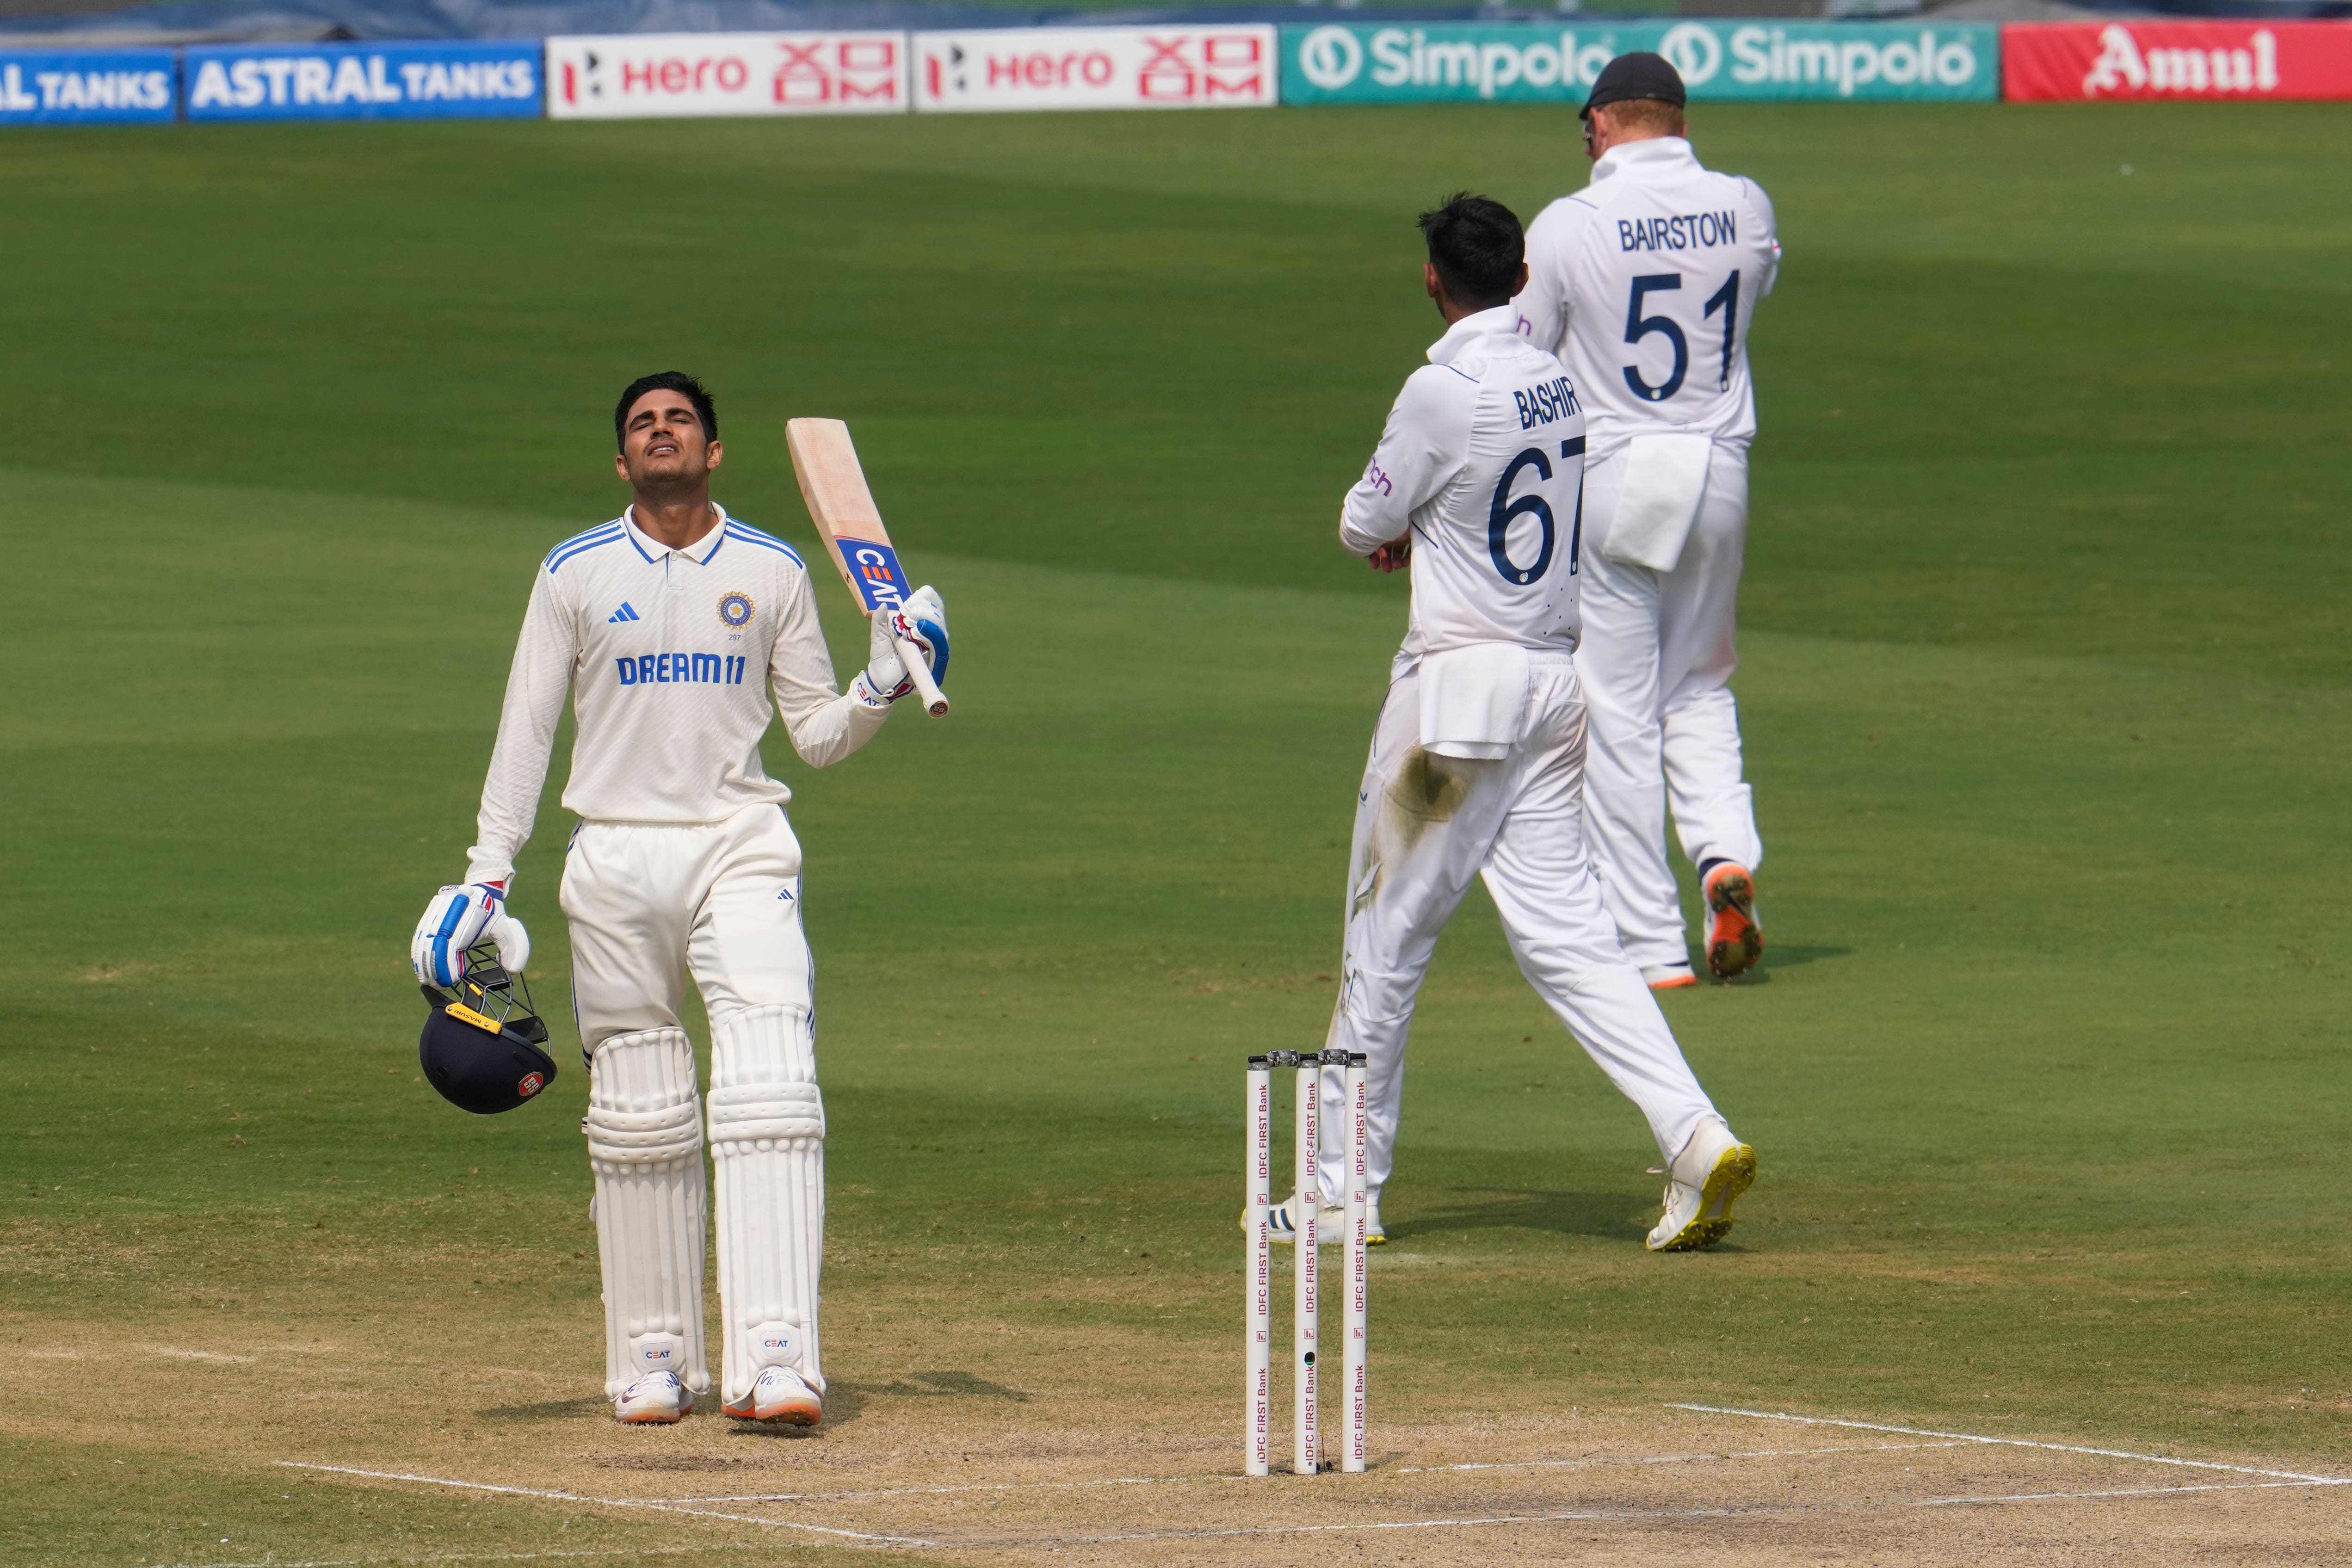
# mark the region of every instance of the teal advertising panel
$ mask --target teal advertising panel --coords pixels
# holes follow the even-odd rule
[[[1859,23],[1685,19],[1545,23],[1354,23],[1281,27],[1280,97],[1284,105],[1429,101],[1580,102],[1603,64],[1622,52],[1654,50],[1675,64],[1695,100],[1994,100],[2000,81],[1998,26],[1986,24]]]

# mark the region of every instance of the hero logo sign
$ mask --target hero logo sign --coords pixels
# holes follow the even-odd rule
[[[1265,98],[1268,50],[1247,34],[1207,33],[1161,37],[1147,36],[1145,42],[1150,51],[1137,81],[1143,100],[1213,101],[1222,97],[1250,100]]]
[[[903,111],[906,107],[904,34],[889,32],[858,33],[646,35],[549,38],[550,115],[558,118],[680,117]]]
[[[914,40],[915,105],[919,110],[971,110],[1270,106],[1276,101],[1276,29],[1265,25],[1223,27],[1084,27],[916,34]]]
[[[2014,100],[2048,100],[2272,98],[2312,100],[2352,99],[2352,26],[2331,21],[2249,23],[2213,21],[2110,24],[2021,25],[2002,28],[2003,96]]]

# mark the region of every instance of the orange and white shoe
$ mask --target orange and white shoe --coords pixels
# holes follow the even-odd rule
[[[1644,985],[1654,992],[1696,986],[1698,983],[1693,968],[1685,963],[1677,964],[1645,966],[1640,970]]]
[[[822,1395],[793,1369],[771,1365],[761,1370],[751,1388],[741,1400],[722,1402],[721,1414],[738,1419],[812,1427],[822,1423]]]
[[[661,1372],[642,1375],[628,1384],[615,1401],[616,1419],[622,1424],[675,1424],[691,1412],[694,1403],[693,1394],[674,1373]]]
[[[1755,907],[1752,876],[1748,869],[1733,862],[1719,862],[1706,874],[1702,886],[1706,915],[1703,947],[1709,971],[1718,979],[1727,980],[1752,969],[1760,960],[1765,947]]]

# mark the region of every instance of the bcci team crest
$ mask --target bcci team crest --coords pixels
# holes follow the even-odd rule
[[[730,629],[740,629],[749,623],[754,612],[754,604],[747,595],[739,592],[730,592],[719,600],[718,612],[721,622]]]

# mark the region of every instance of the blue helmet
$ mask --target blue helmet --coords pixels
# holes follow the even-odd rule
[[[533,1011],[526,982],[499,965],[495,943],[484,942],[467,951],[466,971],[452,987],[420,986],[432,1010],[420,1035],[419,1058],[426,1081],[452,1103],[467,1111],[486,1115],[511,1110],[541,1093],[556,1077],[556,1064],[544,1048],[549,1037],[545,1024]]]

